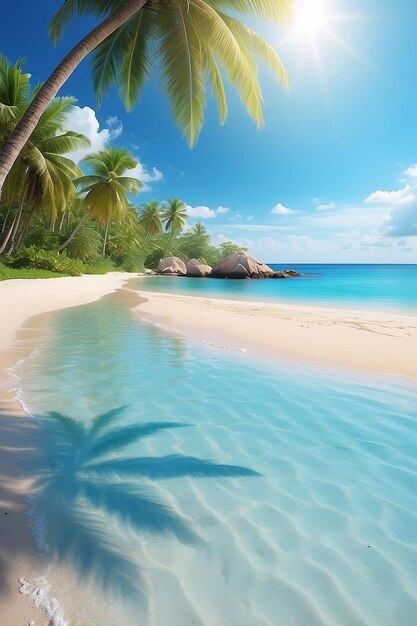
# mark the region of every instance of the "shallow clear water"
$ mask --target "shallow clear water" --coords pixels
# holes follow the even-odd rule
[[[136,280],[136,287],[143,290],[184,293],[189,295],[218,297],[284,301],[305,304],[313,303],[328,306],[413,312],[417,312],[417,265],[327,265],[319,264],[297,265],[292,264],[282,265],[270,264],[273,269],[282,269],[288,267],[298,270],[303,274],[302,278],[279,280],[235,280],[152,277]]]
[[[39,453],[27,461],[37,479],[38,538],[48,543],[49,580],[71,626],[91,624],[127,626],[314,626],[413,626],[417,619],[417,389],[396,379],[340,375],[278,362],[269,364],[189,342],[138,321],[121,296],[113,295],[93,304],[53,314],[42,351],[21,365],[17,372],[22,378],[22,399],[40,422]]]

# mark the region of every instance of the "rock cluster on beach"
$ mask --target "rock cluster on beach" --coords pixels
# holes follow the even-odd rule
[[[209,277],[222,278],[234,278],[238,279],[255,278],[288,278],[302,275],[294,270],[286,270],[274,271],[269,266],[262,263],[248,253],[240,253],[236,252],[227,256],[212,268],[208,265],[200,262],[194,258],[185,263],[180,258],[173,256],[164,258],[160,260],[157,268],[156,273],[161,275],[170,276]]]

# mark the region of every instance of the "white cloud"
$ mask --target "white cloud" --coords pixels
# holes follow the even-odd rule
[[[380,226],[380,232],[384,235],[390,237],[408,237],[417,236],[417,202],[415,202],[408,206],[399,207],[391,211],[389,215],[385,217]]]
[[[123,131],[123,123],[119,120],[117,116],[112,116],[107,119],[105,123],[109,127],[110,131],[110,137],[111,139],[115,139],[121,135]]]
[[[285,207],[282,203],[278,203],[272,208],[271,213],[277,215],[289,215],[293,214],[300,213],[300,211],[291,209],[287,207]]]
[[[206,206],[202,205],[201,206],[193,207],[187,204],[185,209],[187,213],[190,218],[200,218],[207,219],[216,217],[215,211]]]
[[[372,193],[365,199],[365,203],[374,203],[386,205],[402,205],[412,203],[416,198],[415,189],[408,184],[401,189],[394,191],[376,191]]]
[[[415,165],[411,165],[405,172],[405,175],[410,177],[413,178],[417,178],[417,164],[413,164]]]
[[[149,191],[151,188],[148,183],[152,183],[157,182],[163,180],[163,175],[161,171],[154,167],[149,171],[145,165],[141,162],[140,158],[136,154],[135,159],[137,160],[137,164],[135,168],[131,170],[129,170],[128,175],[131,177],[139,179],[143,184],[142,191]]]
[[[68,153],[68,157],[73,159],[77,163],[88,154],[96,152],[103,149],[107,145],[111,138],[111,132],[109,128],[105,128],[101,129],[94,110],[89,107],[83,107],[75,106],[70,112],[67,117],[67,127],[76,132],[84,134],[90,141],[90,146]]]
[[[267,224],[224,224],[223,228],[233,229],[242,231],[255,232],[285,231],[295,230],[289,227],[269,225]]]
[[[67,155],[78,163],[83,158],[88,154],[97,152],[108,146],[111,141],[119,136],[123,130],[123,123],[115,116],[109,117],[106,121],[107,127],[100,129],[100,125],[95,112],[92,108],[75,106],[68,115],[67,122],[68,128],[75,131],[86,135],[90,141],[90,146],[73,152]],[[147,183],[157,182],[163,179],[163,174],[155,166],[150,170],[143,164],[138,156],[135,156],[137,163],[136,167],[128,172],[129,177],[138,178],[144,185],[142,191],[148,191],[150,188]]]
[[[208,219],[214,218],[218,215],[227,214],[231,210],[227,207],[219,205],[216,209],[212,209],[204,205],[194,207],[190,205],[186,205],[186,209],[189,217],[193,218],[197,218]]]
[[[336,204],[335,202],[331,202],[329,203],[321,204],[316,207],[316,210],[319,211],[323,211],[332,210],[336,208]]]

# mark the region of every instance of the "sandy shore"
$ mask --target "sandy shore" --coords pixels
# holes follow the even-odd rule
[[[179,330],[193,337],[219,345],[264,355],[274,355],[295,360],[417,377],[417,317],[400,315],[226,300],[146,292],[140,292],[146,300],[138,308],[138,315],[150,322],[162,322],[169,329]],[[30,485],[20,477],[22,459],[35,452],[36,425],[23,414],[19,405],[7,390],[0,390],[0,622],[13,625],[27,624],[33,619],[37,625],[48,623],[44,612],[35,609],[32,602],[18,593],[19,579],[24,576],[30,579],[37,568],[36,552],[26,521],[24,496]],[[20,280],[0,282],[0,383],[5,380],[5,369],[27,355],[37,344],[47,317],[40,314],[90,302],[122,287],[133,274],[114,273],[101,276],[39,280]]]
[[[172,328],[214,344],[264,355],[273,355],[293,360],[375,372],[417,377],[417,317],[387,313],[356,311],[242,301],[238,301],[148,292],[143,291],[139,294],[148,300],[138,308],[138,316],[149,321],[162,323]]]
[[[18,592],[20,577],[32,578],[37,566],[36,551],[26,519],[27,504],[23,499],[30,485],[21,478],[22,461],[33,454],[37,427],[22,411],[20,406],[7,390],[0,389],[0,623],[10,626],[24,626],[34,620],[37,625],[49,624],[44,611],[35,608],[34,603]],[[100,276],[69,277],[37,280],[15,280],[0,282],[0,385],[6,380],[5,368],[10,367],[36,347],[38,338],[46,321],[40,314],[79,305],[99,299],[106,294],[122,287],[126,280],[137,274],[111,273]]]

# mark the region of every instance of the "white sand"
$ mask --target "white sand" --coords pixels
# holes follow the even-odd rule
[[[417,316],[412,316],[383,313],[242,301],[236,301],[149,292],[139,292],[147,301],[138,307],[138,316],[149,321],[161,322],[168,327],[219,345],[237,349],[245,348],[250,352],[266,355],[273,355],[294,360],[375,372],[417,377]]]

